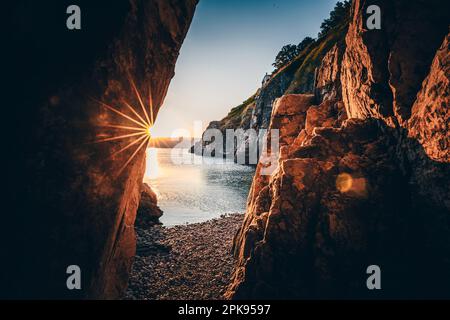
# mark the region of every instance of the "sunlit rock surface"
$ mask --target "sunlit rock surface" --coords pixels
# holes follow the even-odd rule
[[[346,38],[347,49],[344,55],[342,73],[343,98],[349,117],[365,118],[370,117],[382,118],[389,121],[402,123],[410,117],[413,103],[424,79],[428,74],[431,62],[448,29],[449,16],[442,0],[418,1],[397,0],[393,1],[386,0],[368,1],[354,1],[353,10],[354,14]],[[381,30],[368,30],[365,24],[367,19],[366,8],[370,5],[379,5],[382,16],[382,23]]]
[[[250,194],[244,223],[234,239],[234,252],[238,262],[226,297],[234,299],[265,298],[368,298],[449,297],[450,277],[450,203],[448,151],[444,148],[448,140],[448,52],[448,40],[439,48],[448,30],[448,13],[442,12],[442,2],[373,1],[369,4],[379,4],[384,15],[382,31],[368,31],[363,26],[368,1],[357,0],[353,2],[352,19],[346,39],[347,46],[340,63],[338,48],[332,48],[323,60],[316,77],[316,101],[305,107],[306,119],[296,119],[297,123],[291,123],[288,116],[284,121],[276,111],[284,108],[276,103],[271,116],[271,128],[277,128],[289,133],[290,139],[282,138],[278,168],[271,176],[258,175],[263,164],[258,165]],[[366,268],[374,263],[382,269],[382,290],[369,291],[366,286]]]
[[[9,82],[5,104],[11,106],[4,117],[9,119],[11,140],[5,146],[11,151],[9,168],[18,168],[7,173],[11,209],[3,212],[8,230],[1,235],[5,237],[6,258],[2,260],[2,275],[1,296],[33,298],[118,298],[123,294],[135,252],[134,220],[140,199],[142,179],[145,171],[145,155],[143,147],[121,172],[139,144],[111,157],[134,139],[94,143],[99,138],[122,135],[130,132],[104,128],[104,124],[136,125],[126,119],[102,107],[98,101],[108,104],[136,118],[125,105],[124,101],[130,104],[144,117],[133,83],[149,111],[152,103],[154,117],[162,103],[173,75],[176,59],[194,13],[197,0],[137,0],[101,1],[77,1],[82,13],[82,30],[68,31],[65,24],[67,6],[61,1],[7,3],[8,47],[8,64],[6,72]],[[82,289],[69,291],[66,286],[66,267],[77,264],[82,270]]]
[[[341,91],[341,81],[340,83],[341,65],[342,59],[345,48],[344,44],[340,46],[335,44],[332,48],[324,57],[320,66],[316,72],[315,89],[317,97],[320,101],[325,100],[341,99],[342,94]]]
[[[429,157],[434,160],[442,162],[450,162],[450,132],[449,128],[450,120],[450,72],[449,37],[448,34],[437,52],[432,64],[430,73],[424,81],[422,87],[412,108],[412,115],[408,122],[408,129],[409,136],[418,140]]]

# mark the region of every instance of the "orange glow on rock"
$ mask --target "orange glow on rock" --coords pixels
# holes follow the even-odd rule
[[[336,188],[342,193],[350,193],[357,196],[363,197],[367,195],[367,183],[365,177],[354,177],[348,173],[342,173],[337,176],[336,181]]]
[[[153,114],[153,104],[150,87],[149,89],[148,104],[148,106],[145,105],[144,100],[135,83],[130,77],[131,86],[140,105],[141,113],[129,103],[125,99],[121,99],[122,104],[131,114],[127,114],[116,107],[107,104],[101,101],[94,100],[99,103],[102,107],[116,115],[120,116],[126,125],[108,123],[100,125],[102,127],[118,130],[122,132],[109,136],[103,136],[94,142],[99,143],[117,141],[125,139],[129,139],[129,143],[117,151],[111,154],[111,158],[134,147],[136,144],[137,146],[122,166],[117,172],[117,176],[120,175],[127,166],[142,149],[145,150],[151,137],[151,129],[154,123]]]
[[[336,186],[338,190],[342,193],[344,193],[350,191],[353,185],[353,179],[351,175],[347,173],[342,173],[338,175],[336,181]]]

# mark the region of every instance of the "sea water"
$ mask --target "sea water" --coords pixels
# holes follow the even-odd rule
[[[158,196],[158,205],[164,213],[160,220],[167,227],[184,224],[201,222],[215,218],[226,213],[245,212],[247,197],[255,171],[253,167],[240,165],[228,160],[204,157],[191,154],[185,149],[173,149],[151,148],[147,150],[147,166],[144,181],[151,186]]]

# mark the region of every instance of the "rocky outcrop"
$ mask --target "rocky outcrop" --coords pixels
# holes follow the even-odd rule
[[[349,117],[365,118],[370,117],[375,117],[402,124],[411,116],[411,109],[422,82],[428,73],[431,62],[437,49],[448,30],[448,15],[446,10],[442,10],[443,1],[437,0],[428,1],[426,5],[422,1],[412,2],[403,0],[395,1],[378,0],[374,1],[355,1],[353,7],[355,13],[346,38],[347,49],[343,57],[342,75],[343,96]],[[366,9],[368,5],[378,5],[383,15],[381,30],[368,30],[364,24],[367,18]]]
[[[252,116],[255,106],[255,95],[245,101],[240,105],[232,109],[226,117],[219,121],[214,121],[210,122],[202,136],[203,137],[191,147],[190,152],[199,155],[209,155],[215,157],[218,147],[214,145],[214,138],[205,136],[205,133],[209,130],[219,130],[221,133],[223,138],[222,142],[223,150],[220,155],[226,158],[228,150],[226,150],[226,132],[230,129],[234,130],[237,128],[241,128],[244,130],[250,129]],[[236,154],[237,147],[230,151]]]
[[[328,100],[342,100],[342,95],[340,79],[341,71],[341,63],[345,47],[335,44],[329,52],[324,57],[321,64],[316,73],[315,86],[315,92],[316,96],[319,101]]]
[[[336,48],[332,48],[324,58],[316,78],[316,99],[300,106],[304,116],[290,120],[277,110],[289,109],[289,103],[294,97],[287,96],[279,99],[272,113],[270,127],[285,132],[281,140],[277,170],[270,176],[261,176],[262,162],[258,165],[250,194],[244,223],[234,238],[234,252],[238,262],[226,297],[236,299],[263,298],[413,298],[449,297],[450,201],[448,152],[442,148],[448,140],[448,74],[447,65],[449,50],[447,41],[438,49],[448,29],[448,13],[444,14],[438,2],[370,1],[381,6],[383,17],[383,30],[366,30],[364,24],[367,1],[355,0],[352,9],[353,17],[346,39],[347,46],[341,62]],[[366,268],[371,265],[379,265],[382,273],[382,290],[368,290],[366,286]],[[339,92],[342,87],[342,102]]]
[[[135,225],[140,227],[144,227],[151,226],[157,224],[161,224],[159,218],[163,215],[163,211],[157,206],[157,196],[155,192],[151,188],[147,183],[143,183],[141,191],[141,197],[139,205],[137,212]]]
[[[379,259],[380,253],[386,250],[385,245],[392,241],[392,235],[385,234],[384,242],[379,242],[377,233],[386,226],[380,214],[378,202],[385,206],[383,214],[388,217],[399,209],[393,192],[398,186],[396,167],[392,165],[389,153],[385,154],[387,140],[379,136],[379,130],[374,122],[350,120],[340,129],[317,128],[314,138],[304,146],[291,150],[279,164],[279,168],[259,194],[250,200],[249,207],[250,216],[246,217],[247,229],[241,233],[242,238],[236,237],[236,254],[240,258],[233,283],[228,293],[232,298],[300,298],[361,297],[365,292],[365,281],[358,283],[357,278],[364,275],[364,265],[369,265],[372,258],[384,266],[389,262],[387,257]],[[394,231],[408,217],[405,211],[405,217],[392,221]],[[383,149],[383,154],[372,160],[372,149]],[[368,185],[375,178],[377,183]],[[384,187],[389,193],[380,192]],[[375,172],[383,172],[378,177]],[[398,243],[399,248],[406,243]]]
[[[5,9],[8,13],[8,55],[5,76],[9,81],[5,103],[14,106],[5,111],[6,125],[11,137],[4,147],[10,150],[10,162],[5,166],[18,169],[9,171],[6,178],[10,189],[6,194],[13,206],[3,214],[8,231],[2,233],[2,244],[7,244],[2,273],[1,296],[27,298],[116,298],[121,296],[126,286],[135,251],[134,222],[141,195],[141,186],[145,168],[145,153],[143,148],[136,152],[137,144],[117,154],[134,139],[114,140],[106,143],[92,143],[102,138],[119,136],[130,133],[104,126],[110,124],[129,126],[135,124],[101,106],[107,104],[133,117],[124,101],[135,107],[144,118],[136,91],[140,92],[148,111],[151,103],[155,116],[166,94],[178,54],[194,13],[197,0],[76,1],[82,13],[82,30],[69,31],[66,27],[66,5],[59,1],[9,3]],[[81,268],[81,290],[68,290],[66,268],[75,264]]]
[[[433,61],[429,75],[425,80],[414,104],[412,108],[412,115],[407,124],[409,137],[418,140],[429,158],[441,162],[450,162],[450,155],[449,151],[450,145],[450,133],[449,129],[450,117],[450,78],[449,34],[448,34],[438,51]]]
[[[256,129],[261,129],[268,128],[270,121],[272,111],[272,107],[275,100],[280,97],[285,93],[289,86],[294,76],[292,68],[286,68],[273,75],[272,77],[260,90],[257,95],[256,99],[255,107],[252,114],[251,123],[250,127]]]
[[[299,133],[305,126],[308,109],[314,104],[314,95],[302,94],[292,94],[290,95],[285,95],[275,101],[270,129],[279,129],[280,145],[284,146],[288,146],[292,144]]]

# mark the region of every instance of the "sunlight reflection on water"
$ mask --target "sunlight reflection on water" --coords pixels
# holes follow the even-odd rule
[[[172,149],[163,149],[149,148],[147,152],[147,166],[144,181],[150,185],[158,195],[158,204],[164,212],[160,222],[167,226],[200,222],[215,218],[225,213],[244,212],[247,198],[254,172],[252,167],[238,165],[232,162],[209,158],[205,158],[190,154],[186,149],[175,150],[172,157]],[[181,163],[188,158],[192,160],[190,164],[175,164]]]

